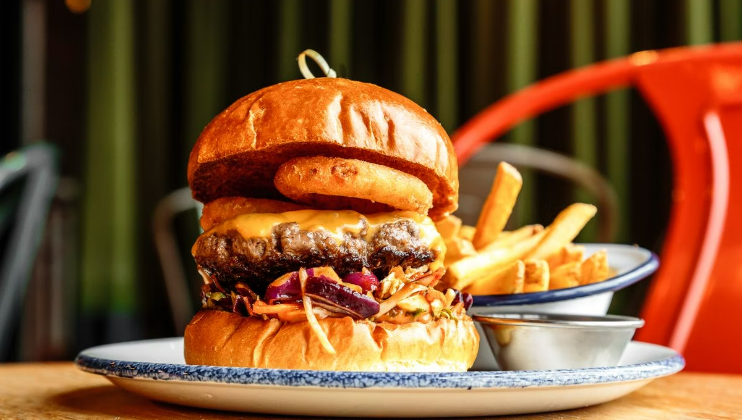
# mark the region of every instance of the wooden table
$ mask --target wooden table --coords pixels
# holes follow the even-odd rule
[[[78,370],[69,362],[58,363],[6,364],[0,366],[0,418],[43,419],[157,419],[161,418],[178,419],[194,418],[203,419],[276,419],[285,417],[226,413],[181,407],[155,402],[130,394],[115,387],[102,376],[85,373]],[[553,413],[499,418],[536,419],[542,420],[565,419],[742,419],[742,375],[726,375],[682,373],[670,377],[659,379],[629,396],[599,406]]]

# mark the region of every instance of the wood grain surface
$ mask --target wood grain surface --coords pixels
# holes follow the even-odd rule
[[[0,419],[161,419],[284,419],[289,417],[218,412],[188,408],[150,401],[116,388],[102,376],[81,372],[68,362],[58,363],[47,363],[11,364],[0,365]],[[553,420],[592,419],[602,420],[613,419],[742,419],[742,375],[729,375],[682,373],[669,377],[659,379],[630,395],[615,401],[594,407],[552,413],[498,418]]]

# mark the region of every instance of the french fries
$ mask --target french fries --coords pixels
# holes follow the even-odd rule
[[[467,225],[462,225],[460,230],[459,233],[459,237],[470,242],[472,241],[476,231],[476,227]]]
[[[456,216],[450,215],[446,217],[435,223],[436,228],[443,238],[455,238],[459,236],[460,230],[462,226],[462,220]]]
[[[476,255],[476,251],[470,241],[460,239],[458,240],[453,240],[446,243],[447,249],[444,263],[448,266],[459,260],[472,256]]]
[[[581,273],[581,262],[573,262],[571,263],[565,264],[557,268],[552,272],[550,273],[549,290],[573,287],[580,285]]]
[[[481,279],[468,287],[463,291],[476,295],[503,294],[508,294],[521,293],[524,291],[525,265],[522,261],[518,260],[494,273],[491,277]]]
[[[540,233],[545,229],[540,225],[528,225],[511,232],[504,232],[499,235],[496,241],[495,241],[487,247],[494,246],[501,247],[512,246],[531,237],[536,234]]]
[[[595,214],[597,210],[595,206],[582,203],[576,203],[571,205],[561,212],[550,226],[546,230],[546,235],[536,248],[529,253],[528,258],[543,259],[551,256],[574,239],[585,225]]]
[[[523,263],[525,269],[523,291],[525,293],[539,292],[549,290],[550,271],[548,263],[544,260],[527,260]]]
[[[455,216],[450,215],[436,223],[436,227],[439,232],[445,239],[447,250],[444,263],[447,265],[466,257],[475,255],[476,251],[473,246],[470,240],[461,238],[462,220]]]
[[[517,260],[521,259],[537,245],[542,239],[545,232],[541,232],[530,237],[511,246],[498,246],[494,243],[472,256],[464,258],[449,265],[443,280],[451,287],[462,290],[474,282],[492,277],[496,271],[501,269]]]
[[[579,262],[583,260],[585,248],[581,245],[577,245],[570,243],[566,245],[558,252],[547,260],[549,267],[552,270],[561,265],[573,262]]]
[[[581,266],[581,274],[580,283],[581,285],[594,283],[602,281],[609,277],[609,269],[607,261],[607,255],[605,250],[600,250],[592,255],[583,262]]]
[[[495,179],[490,193],[480,214],[476,227],[476,231],[472,240],[474,247],[478,250],[483,248],[494,241],[505,226],[515,204],[518,195],[522,186],[522,178],[519,172],[512,166],[502,161],[498,167]]]
[[[465,225],[456,216],[449,216],[435,223],[448,249],[445,260],[448,269],[440,284],[477,295],[524,293],[532,293],[590,284],[602,281],[612,276],[605,250],[599,251],[585,259],[585,247],[571,243],[596,212],[596,208],[590,204],[576,203],[563,210],[549,226],[528,225],[512,231],[503,231],[522,185],[520,174],[510,165],[502,163],[498,168],[494,184],[480,216],[476,227]]]

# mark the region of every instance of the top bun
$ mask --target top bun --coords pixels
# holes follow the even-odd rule
[[[435,219],[456,210],[458,199],[458,168],[452,144],[444,129],[432,116],[411,100],[376,85],[339,78],[316,78],[282,83],[261,89],[238,100],[214,118],[202,132],[191,153],[188,165],[188,180],[195,199],[205,202],[228,196],[259,197],[281,197],[273,183],[274,174],[281,164],[295,157],[320,155],[363,160],[388,166],[418,177],[425,183],[433,194],[433,206],[428,215]]]

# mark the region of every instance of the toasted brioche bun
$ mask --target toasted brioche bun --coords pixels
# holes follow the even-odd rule
[[[277,168],[290,159],[303,156],[327,156],[357,159],[391,167],[415,176],[424,182],[433,194],[433,206],[428,214],[435,220],[455,210],[458,202],[458,171],[455,153],[451,142],[442,126],[422,108],[407,98],[375,85],[339,78],[318,78],[286,82],[264,88],[240,99],[218,115],[206,126],[191,152],[188,167],[188,180],[195,199],[205,202],[228,196],[259,197],[281,197],[272,182]]]
[[[466,371],[473,363],[478,351],[479,336],[471,319],[460,321],[443,319],[425,324],[417,322],[401,325],[363,321],[355,321],[349,317],[321,319],[319,323],[338,354],[333,355],[326,352],[307,322],[284,323],[276,319],[263,320],[253,317],[243,317],[229,312],[214,310],[201,310],[194,317],[186,329],[184,338],[186,363],[193,364],[240,367],[325,370],[422,372]]]

